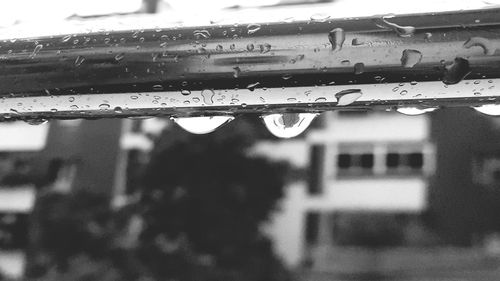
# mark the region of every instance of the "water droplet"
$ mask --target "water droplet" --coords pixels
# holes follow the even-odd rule
[[[475,110],[481,113],[492,116],[500,116],[500,105],[496,104],[489,104],[480,106],[476,107],[473,107]]]
[[[114,112],[119,114],[123,113],[123,109],[120,107],[115,107],[113,110]]]
[[[328,35],[329,42],[330,42],[332,46],[332,50],[336,50],[338,51],[342,49],[343,44],[345,40],[345,33],[343,29],[341,28],[336,28],[332,30],[331,30]]]
[[[247,26],[248,34],[250,35],[260,30],[261,28],[260,24],[250,24]]]
[[[364,40],[359,38],[354,38],[353,40],[352,38],[352,43],[350,43],[354,46],[364,45],[362,44],[364,44]]]
[[[235,50],[235,44],[231,44],[230,46],[230,50]]]
[[[271,45],[267,43],[259,45],[260,51],[262,53],[268,53],[271,49]]]
[[[139,96],[133,95],[129,97],[133,100],[137,100],[139,98],[137,97]]]
[[[275,136],[281,138],[291,138],[297,136],[306,130],[310,124],[318,114],[316,113],[278,113],[274,114],[263,115],[262,118],[268,130]]]
[[[125,58],[125,54],[124,53],[120,53],[116,55],[115,58],[116,61],[120,61],[123,60],[124,56]]]
[[[233,76],[234,78],[238,78],[240,76],[241,70],[238,66],[237,66],[233,68]]]
[[[401,65],[406,68],[411,68],[415,66],[416,64],[420,63],[422,59],[422,55],[420,51],[411,49],[405,49],[402,54],[401,61]]]
[[[400,37],[411,37],[415,32],[415,27],[411,26],[401,26],[397,24],[390,22],[386,19],[394,17],[392,16],[384,16],[383,18],[382,16],[382,21],[389,27],[395,31]]]
[[[426,41],[430,41],[431,37],[432,37],[432,33],[428,32],[426,34],[425,32],[424,38]]]
[[[40,51],[43,47],[43,45],[40,44],[36,45],[36,46],[30,56],[30,58],[34,58]]]
[[[465,42],[463,46],[468,49],[472,47],[478,46],[482,48],[485,55],[494,55],[496,50],[496,48],[493,43],[489,40],[485,38],[479,37],[473,37],[471,38]]]
[[[156,91],[161,91],[165,88],[161,85],[159,84],[155,84],[157,85],[153,85],[153,90]]]
[[[344,90],[335,94],[335,96],[337,99],[337,105],[340,106],[344,106],[352,104],[354,102],[359,99],[362,95],[362,93],[360,89],[351,89],[347,90]]]
[[[30,119],[24,120],[25,122],[26,123],[30,125],[39,125],[47,123],[49,121],[46,119],[41,118],[37,118],[35,119]]]
[[[193,34],[195,38],[196,39],[206,39],[210,38],[211,35],[210,34],[207,30],[196,30],[192,32],[194,33]]]
[[[254,91],[257,86],[260,85],[260,82],[254,82],[256,83],[249,84],[246,88],[251,91]]]
[[[341,65],[347,66],[350,65],[350,60],[342,60],[341,63]]]
[[[72,105],[71,104],[70,109],[75,110],[77,110],[79,107],[76,105]]]
[[[74,97],[70,97],[68,98],[69,102],[74,102],[75,100],[75,98]]]
[[[438,108],[426,108],[408,107],[401,107],[397,109],[397,112],[407,115],[411,115],[411,116],[415,115],[419,115],[430,112],[434,111]]]
[[[191,91],[186,89],[182,89],[184,90],[181,90],[181,94],[185,96],[187,96],[191,94]]]
[[[208,105],[212,105],[213,103],[213,98],[215,94],[213,90],[209,89],[206,89],[201,92],[201,93],[203,100],[204,103]]]
[[[470,69],[468,60],[465,59],[460,57],[457,57],[452,64],[448,65],[445,66],[444,72],[443,83],[448,84],[446,85],[454,84],[458,83],[463,79],[469,74],[471,70]]]
[[[354,73],[357,75],[361,74],[365,71],[365,67],[363,63],[356,63],[354,66]]]
[[[317,14],[313,14],[310,18],[311,21],[318,22],[323,22],[327,21],[330,17],[330,16],[325,14],[319,13],[315,13]]]
[[[407,90],[402,90],[400,93],[400,95],[404,95],[403,96],[409,93],[408,92]]]
[[[223,50],[223,46],[219,44],[219,45],[216,46],[216,51],[222,51]]]
[[[108,110],[110,107],[110,105],[106,103],[102,103],[104,104],[100,104],[99,107],[100,110]]]
[[[249,43],[246,48],[247,48],[248,51],[253,51],[254,49],[254,44],[250,43]]]
[[[173,118],[174,122],[185,130],[191,133],[196,134],[205,134],[210,133],[214,131],[223,125],[228,123],[235,118],[232,116],[205,116],[201,117],[179,117]]]
[[[328,100],[324,97],[318,97],[320,98],[316,98],[315,101],[316,102],[325,102]]]
[[[292,78],[293,76],[290,74],[286,74],[282,75],[282,77],[283,80],[288,80]]]
[[[77,67],[81,66],[84,61],[85,61],[85,58],[82,56],[78,56],[75,60],[76,61],[74,63],[75,67]]]
[[[61,42],[63,42],[63,43],[67,42],[71,39],[72,35],[64,35],[66,36],[62,37]]]

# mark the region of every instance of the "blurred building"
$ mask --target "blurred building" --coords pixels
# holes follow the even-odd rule
[[[324,259],[319,256],[326,255],[336,245],[352,245],[370,243],[374,246],[395,242],[396,235],[398,240],[411,239],[400,226],[409,227],[418,224],[421,216],[427,208],[428,178],[434,167],[434,147],[431,142],[430,129],[430,120],[425,116],[406,116],[398,114],[381,112],[340,112],[324,114],[321,127],[306,132],[306,137],[282,142],[268,141],[259,143],[255,150],[272,158],[290,160],[299,169],[308,171],[307,179],[297,181],[290,184],[287,193],[273,219],[269,229],[275,239],[276,247],[289,264],[311,263]],[[365,219],[367,215],[377,225],[367,225]],[[365,241],[364,236],[372,236],[373,241]],[[355,221],[359,221],[358,225],[350,224]]]
[[[289,183],[286,193],[266,229],[273,238],[278,252],[288,265],[320,271],[351,272],[376,270],[389,271],[406,271],[466,265],[477,265],[486,254],[481,248],[493,233],[499,233],[500,193],[498,176],[500,169],[500,121],[478,113],[471,109],[443,109],[427,115],[407,116],[392,112],[334,112],[323,115],[319,127],[308,131],[300,138],[284,141],[261,141],[255,147],[255,152],[275,159],[288,160],[293,164],[296,174],[307,174]]]
[[[152,141],[148,136],[162,130],[166,122],[160,119],[136,120],[109,119],[96,121],[82,120],[51,121],[45,124],[34,126],[23,122],[1,123],[0,128],[2,135],[0,142],[0,272],[9,276],[19,277],[23,273],[26,260],[26,252],[30,237],[29,230],[30,214],[34,207],[36,197],[46,192],[64,192],[82,190],[107,196],[112,204],[122,204],[125,199],[127,181],[134,177],[133,171],[128,171],[128,161],[141,161],[141,157],[152,148]]]

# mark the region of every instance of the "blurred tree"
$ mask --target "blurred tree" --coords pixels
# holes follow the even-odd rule
[[[96,280],[100,281],[123,280],[160,280],[201,281],[208,280],[271,281],[290,280],[287,272],[273,253],[271,242],[263,235],[260,226],[268,217],[276,202],[282,195],[287,168],[284,164],[271,162],[264,158],[249,155],[248,149],[262,133],[257,131],[255,122],[245,118],[228,125],[214,133],[206,135],[192,135],[177,127],[168,128],[157,141],[150,163],[145,167],[137,200],[117,211],[111,212],[108,198],[92,194],[49,191],[41,194],[33,215],[33,262],[29,270],[32,280]]]
[[[178,280],[283,280],[287,278],[284,270],[273,254],[270,241],[261,233],[260,226],[268,217],[276,202],[282,195],[285,178],[286,167],[282,164],[271,162],[265,158],[250,156],[247,150],[256,139],[257,130],[255,124],[248,119],[240,119],[211,134],[205,135],[195,135],[187,133],[177,127],[165,131],[157,144],[150,163],[146,170],[144,180],[144,194],[141,206],[144,207],[144,231],[141,236],[143,251],[142,257],[159,278],[174,277]]]

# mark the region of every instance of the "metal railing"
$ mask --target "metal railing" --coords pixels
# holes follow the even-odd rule
[[[250,112],[266,114],[287,112],[300,113],[317,113],[328,110],[387,109],[410,114],[428,111],[445,106],[477,106],[497,103],[500,93],[500,9],[340,19],[229,25],[214,25],[195,27],[176,27],[121,31],[108,31],[25,38],[13,38],[0,41],[0,120],[31,120],[61,118],[92,118],[166,115],[175,117],[224,115],[229,116]]]

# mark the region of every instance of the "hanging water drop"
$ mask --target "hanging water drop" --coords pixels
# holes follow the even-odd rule
[[[352,104],[354,102],[359,99],[362,95],[362,93],[360,89],[351,89],[347,90],[344,90],[335,94],[335,96],[337,99],[337,105],[340,106],[344,106]]]
[[[316,113],[277,113],[273,114],[264,115],[260,118],[262,118],[268,130],[275,136],[281,138],[291,138],[297,136],[306,130],[310,124],[318,114]]]
[[[500,116],[500,105],[496,104],[489,104],[480,106],[476,107],[473,107],[475,110],[481,113],[492,116]]]
[[[405,115],[411,115],[409,116],[419,115],[430,112],[434,111],[438,108],[426,108],[408,107],[401,107],[396,110],[396,111]]]
[[[223,125],[228,123],[235,118],[232,116],[204,116],[200,117],[177,117],[173,118],[174,122],[185,130],[191,133],[196,134],[205,134],[210,133],[214,131]]]
[[[39,125],[44,124],[48,122],[48,120],[43,118],[37,118],[35,119],[30,119],[24,120],[25,122],[26,123],[30,125]]]

